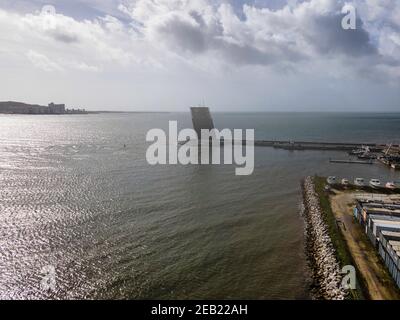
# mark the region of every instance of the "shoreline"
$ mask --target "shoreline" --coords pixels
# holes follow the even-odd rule
[[[349,190],[343,190],[339,189],[333,189],[333,193],[329,195],[329,200],[333,217],[336,221],[340,221],[337,232],[342,236],[352,260],[352,263],[357,271],[357,277],[361,284],[364,294],[371,300],[400,300],[400,291],[396,285],[378,251],[374,248],[362,227],[354,218],[353,211],[357,196],[371,194],[370,192]],[[384,193],[375,189],[372,193],[393,198],[399,198],[399,193],[389,192]]]
[[[310,267],[314,275],[312,293],[316,291],[316,297],[326,299],[323,284],[324,279],[327,275],[318,262],[319,256],[325,254],[318,248],[315,229],[316,225],[319,233],[328,238],[328,244],[332,245],[328,254],[333,254],[340,268],[349,265],[354,267],[356,274],[356,289],[347,290],[346,299],[359,300],[400,300],[400,292],[394,284],[384,264],[359,225],[353,218],[353,209],[355,205],[355,197],[363,193],[368,194],[372,193],[398,197],[399,192],[395,190],[377,190],[367,187],[362,190],[350,186],[346,188],[339,186],[330,190],[325,191],[326,181],[325,177],[315,177],[308,177],[302,182],[306,239],[306,254],[309,260]],[[318,224],[311,220],[312,216],[317,216]],[[322,272],[323,278],[319,278]]]
[[[311,293],[316,299],[335,300],[344,300],[348,297],[349,293],[342,285],[342,277],[340,267],[333,244],[328,231],[328,228],[324,221],[321,207],[319,202],[319,198],[315,190],[313,178],[307,177],[302,181],[303,201],[304,210],[303,215],[305,222],[305,238],[306,253],[311,271],[312,275],[312,280]]]

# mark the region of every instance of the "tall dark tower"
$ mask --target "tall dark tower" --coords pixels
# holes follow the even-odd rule
[[[214,124],[208,107],[192,107],[191,109],[192,119],[194,130],[196,131],[199,141],[201,138],[201,130],[204,129],[210,130],[214,129]]]

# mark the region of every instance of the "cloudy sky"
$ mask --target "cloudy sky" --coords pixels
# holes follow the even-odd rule
[[[69,106],[100,110],[184,110],[203,101],[215,111],[400,111],[400,1],[394,0],[195,0],[0,0],[0,100],[13,100],[44,104],[52,101],[65,103]],[[344,15],[341,10],[345,4],[352,4],[357,10],[357,30],[344,30],[340,24]]]

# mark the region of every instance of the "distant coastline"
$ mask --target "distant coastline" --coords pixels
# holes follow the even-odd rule
[[[85,109],[67,109],[64,104],[49,103],[48,106],[44,106],[35,104],[29,104],[20,102],[10,101],[6,101],[4,102],[0,102],[0,114],[18,114],[41,115],[57,115],[80,114],[89,114]]]
[[[96,110],[90,111],[85,109],[77,108],[78,109],[72,108],[70,109],[66,108],[65,104],[58,104],[50,103],[46,106],[39,105],[13,101],[0,101],[0,114],[10,114],[33,115],[73,115],[77,114],[81,115],[96,114],[136,114],[159,113],[170,113],[172,112],[156,111],[124,111]]]
[[[87,111],[88,114],[168,114],[173,112],[163,111],[110,111],[104,110],[106,111]]]

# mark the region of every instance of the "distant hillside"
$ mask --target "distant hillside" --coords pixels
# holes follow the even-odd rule
[[[32,104],[28,104],[20,102],[11,101],[7,101],[5,102],[0,102],[0,113],[14,114],[29,114],[42,113],[46,113],[48,108],[49,107]]]
[[[12,101],[7,101],[1,102],[0,100],[0,108],[9,108],[7,107],[16,108],[22,108],[31,107],[42,107],[42,106],[35,104],[29,104],[20,102]]]
[[[51,103],[47,106],[43,106],[35,104],[28,104],[20,102],[10,101],[0,102],[0,113],[11,114],[34,114],[38,115],[53,114],[88,114],[84,109],[66,109],[64,104],[57,104]]]

